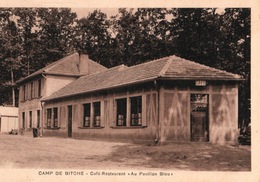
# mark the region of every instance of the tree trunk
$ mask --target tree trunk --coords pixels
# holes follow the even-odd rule
[[[15,94],[14,81],[14,75],[12,67],[11,69],[11,79],[12,93],[12,104],[14,108],[15,106]]]

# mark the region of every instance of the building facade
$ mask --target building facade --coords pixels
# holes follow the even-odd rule
[[[18,119],[18,108],[16,107],[12,107],[0,106],[0,133],[7,133],[13,130],[18,130],[19,126]]]
[[[43,108],[41,101],[42,98],[49,96],[74,81],[78,78],[83,75],[89,75],[102,70],[106,69],[106,68],[89,59],[86,55],[80,55],[76,53],[55,62],[18,81],[17,83],[19,86],[19,126],[20,130],[25,131],[31,131],[32,128],[42,128]]]
[[[41,132],[43,136],[55,136],[79,138],[97,138],[111,140],[140,140],[159,141],[163,142],[168,141],[183,142],[196,141],[216,143],[232,143],[237,142],[238,130],[238,85],[242,78],[238,75],[215,69],[174,56],[171,56],[131,67],[127,67],[123,65],[99,72],[95,74],[82,76],[67,86],[48,96],[41,99],[43,115]]]

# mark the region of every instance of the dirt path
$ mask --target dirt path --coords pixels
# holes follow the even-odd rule
[[[166,170],[191,170],[196,171],[200,170],[211,171],[248,171],[252,168],[250,166],[251,160],[251,154],[250,147],[243,148],[227,146],[216,146],[204,143],[186,143],[182,144],[178,143],[155,146],[150,143],[146,144],[139,144],[121,143],[101,141],[68,139],[64,138],[35,138],[28,136],[0,135],[0,168],[27,168],[42,169],[46,168],[51,169],[78,169],[87,170],[101,169],[105,170],[122,169],[149,170],[163,169]]]

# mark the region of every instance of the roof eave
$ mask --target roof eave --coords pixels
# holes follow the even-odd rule
[[[132,85],[138,84],[151,81],[155,80],[159,78],[157,75],[156,77],[152,77],[147,79],[140,80],[133,82],[129,82],[122,84],[115,85],[107,88],[106,87],[98,89],[92,90],[91,90],[84,92],[72,94],[67,95],[53,98],[49,99],[42,99],[39,101],[44,102],[45,102],[61,99],[67,98],[73,96],[77,96],[90,93],[95,92],[102,91],[110,89],[114,89],[127,86]]]
[[[213,78],[207,77],[209,78],[205,77],[185,77],[187,78],[179,77],[171,77],[163,76],[158,79],[163,80],[185,80],[183,81],[187,80],[191,81],[192,80],[199,80],[214,81],[243,81],[246,79],[242,78],[217,78],[211,77]]]
[[[60,99],[64,99],[73,96],[77,96],[86,94],[94,92],[107,90],[110,89],[114,89],[127,86],[132,85],[138,84],[155,80],[188,80],[201,80],[218,81],[242,81],[245,79],[239,78],[230,78],[232,79],[224,78],[217,78],[219,79],[213,78],[194,77],[188,78],[176,78],[161,76],[155,76],[157,77],[153,77],[146,79],[144,79],[133,82],[128,82],[123,84],[113,85],[115,86],[101,88],[94,90],[87,90],[89,91],[79,93],[71,94],[66,95],[49,99],[42,99],[41,102],[45,102],[52,101]]]

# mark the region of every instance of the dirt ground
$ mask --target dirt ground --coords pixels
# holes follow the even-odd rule
[[[123,143],[89,140],[81,140],[49,137],[35,138],[31,136],[7,135],[0,135],[0,168],[31,168],[38,169],[42,168],[55,169],[104,169],[108,170],[119,169],[154,170],[158,169],[171,170],[206,171],[251,171],[251,151],[250,146],[223,146],[213,145],[206,143],[175,143],[160,145],[155,145],[152,143]]]

